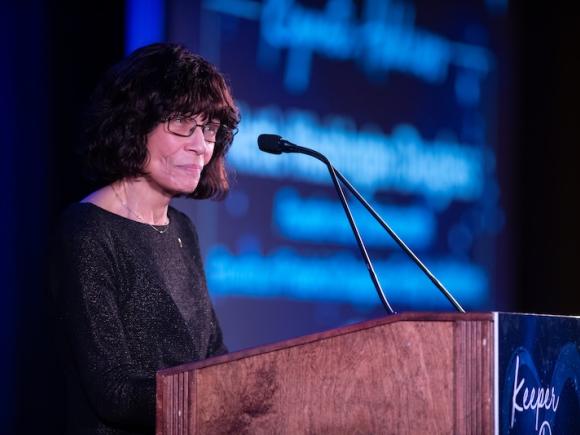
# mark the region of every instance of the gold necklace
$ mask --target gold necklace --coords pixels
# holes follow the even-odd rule
[[[168,231],[170,222],[169,217],[167,224],[164,224],[165,228],[161,229],[158,228],[154,225],[149,223],[142,217],[137,213],[132,210],[121,198],[114,187],[111,184],[111,188],[119,202],[128,212],[136,217],[143,223],[148,225],[161,235]],[[180,244],[181,246],[181,242],[179,240]]]

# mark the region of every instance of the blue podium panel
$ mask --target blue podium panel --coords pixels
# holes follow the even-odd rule
[[[495,384],[496,394],[496,433],[507,434],[580,434],[580,317],[569,317],[523,314],[495,313],[496,368]]]

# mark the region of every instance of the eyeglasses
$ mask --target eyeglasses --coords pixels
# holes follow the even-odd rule
[[[226,135],[227,134],[235,134],[235,130],[215,122],[207,122],[199,125],[192,117],[187,118],[185,117],[175,117],[167,120],[167,128],[169,132],[178,136],[185,137],[190,137],[198,126],[202,129],[203,136],[206,142],[215,143],[218,134]]]

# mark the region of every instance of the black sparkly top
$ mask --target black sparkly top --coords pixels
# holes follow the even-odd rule
[[[155,433],[155,373],[159,369],[199,360],[226,352],[220,328],[208,295],[197,236],[192,223],[184,214],[170,207],[168,213],[170,224],[162,235],[148,225],[124,218],[89,203],[71,205],[63,215],[55,246],[55,262],[54,299],[62,334],[67,383],[67,431],[72,434],[126,435]]]

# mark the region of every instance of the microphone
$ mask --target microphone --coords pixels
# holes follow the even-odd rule
[[[290,153],[300,153],[312,156],[326,164],[336,189],[338,193],[348,218],[362,254],[380,299],[385,307],[390,313],[394,312],[387,301],[381,288],[363,243],[337,178],[338,177],[341,181],[362,204],[387,232],[389,235],[397,244],[421,270],[455,308],[458,312],[465,313],[465,311],[459,303],[444,286],[421,261],[414,253],[398,236],[390,227],[351,184],[330,162],[324,155],[314,150],[296,145],[282,138],[281,136],[272,134],[261,134],[258,138],[258,143],[260,150],[273,154]]]
[[[262,134],[258,136],[258,145],[261,151],[273,154],[290,153],[301,153],[309,155],[318,159],[326,163],[330,163],[326,157],[314,150],[296,145],[282,138],[281,136],[273,134]]]
[[[285,151],[281,136],[272,134],[261,134],[258,138],[258,145],[260,150],[268,153],[275,154],[280,154]]]
[[[290,153],[299,153],[308,155],[317,159],[326,164],[333,178],[333,174],[338,174],[338,172],[324,155],[312,149],[300,146],[292,143],[282,138],[281,136],[273,134],[262,134],[258,136],[258,145],[261,151],[273,154]],[[340,189],[340,185],[338,185],[337,189]]]
[[[325,163],[329,171],[332,180],[352,230],[354,234],[362,256],[378,296],[387,312],[394,314],[395,312],[389,303],[382,289],[367,251],[359,232],[345,197],[344,193],[338,181],[336,173],[334,168],[328,159],[322,154],[314,150],[296,145],[282,138],[281,136],[272,134],[261,134],[258,138],[258,145],[261,150],[272,154],[291,153],[302,153],[313,157]]]

